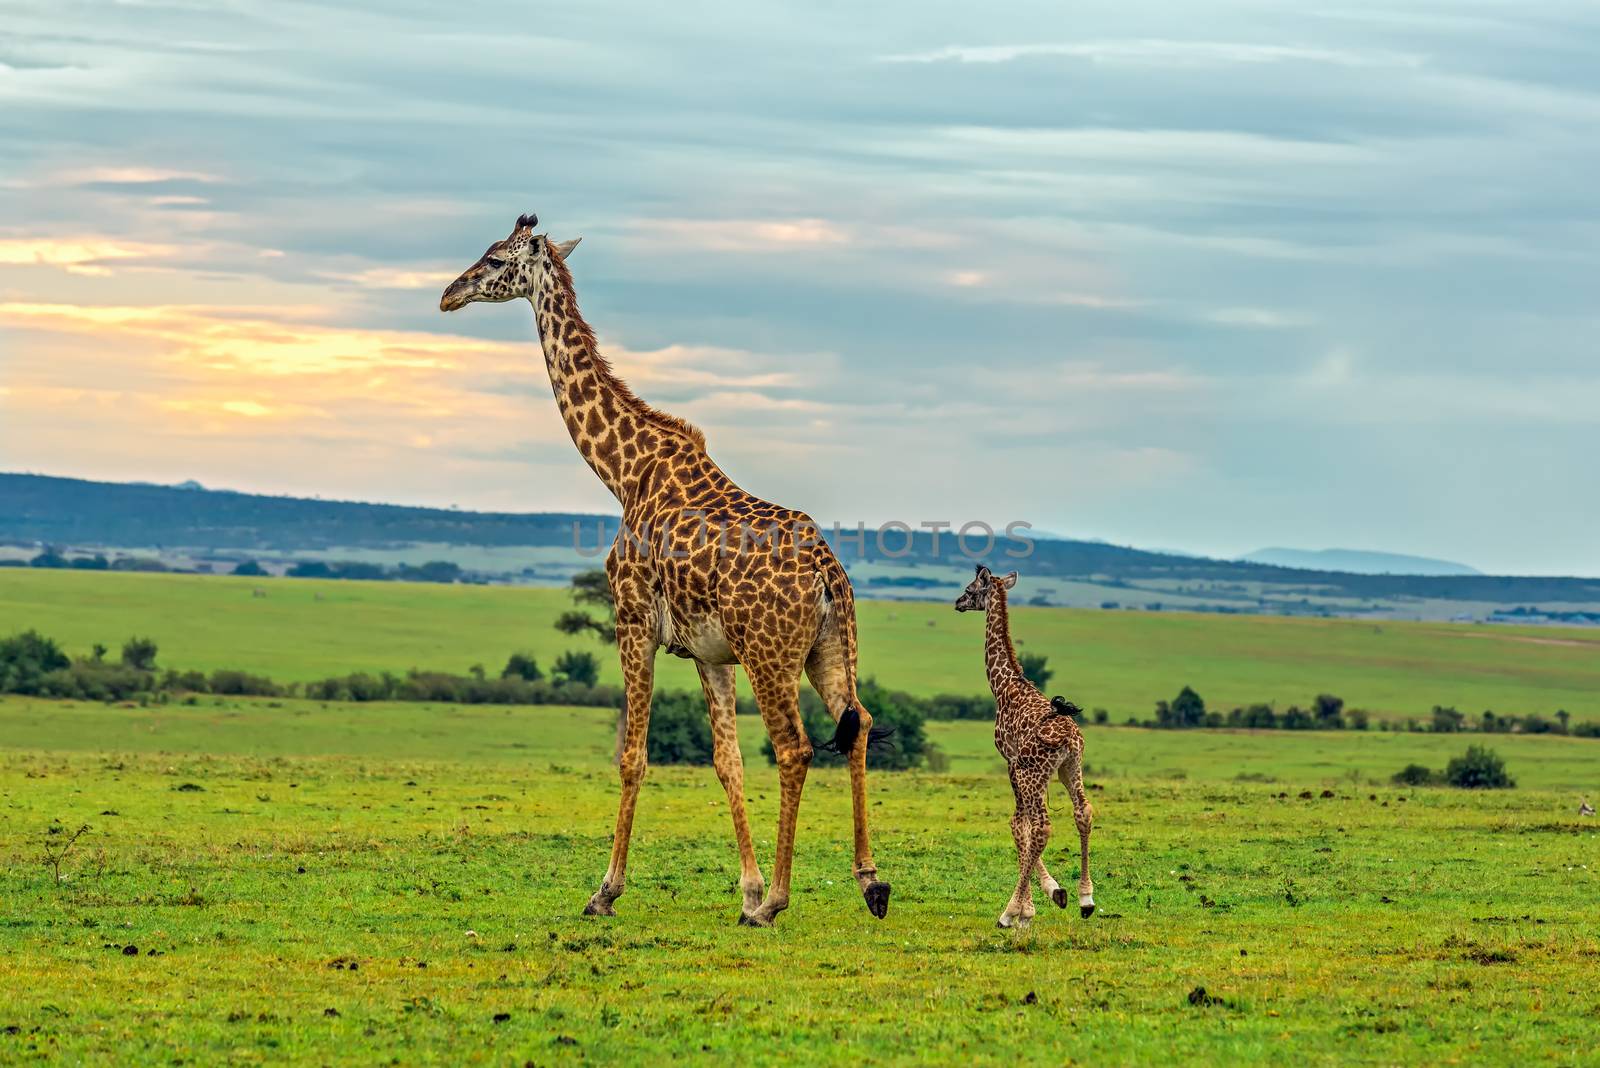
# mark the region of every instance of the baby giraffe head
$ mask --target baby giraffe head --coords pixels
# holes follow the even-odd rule
[[[986,612],[989,608],[994,590],[1008,590],[1015,586],[1019,575],[1015,570],[1003,577],[998,577],[986,566],[977,564],[975,577],[955,602],[955,609],[961,612],[974,610]]]
[[[533,233],[538,221],[536,215],[524,215],[519,217],[510,235],[490,246],[483,255],[445,290],[440,299],[440,311],[451,312],[473,302],[502,302],[520,297],[532,298],[556,269],[556,263],[567,258],[581,239],[564,242],[551,242],[546,235]]]

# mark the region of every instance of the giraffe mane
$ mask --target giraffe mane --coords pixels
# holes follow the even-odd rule
[[[601,376],[610,380],[618,399],[644,420],[661,429],[685,436],[701,449],[707,447],[703,430],[688,421],[657,408],[637,396],[624,379],[617,375],[611,363],[600,351],[594,331],[578,308],[577,297],[571,272],[562,258],[552,252],[547,256],[557,281],[564,289],[570,301],[572,316],[581,339]]]

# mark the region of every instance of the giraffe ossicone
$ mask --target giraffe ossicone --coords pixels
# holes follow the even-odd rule
[[[865,752],[876,731],[857,694],[857,632],[852,589],[845,571],[809,516],[754,497],[737,486],[709,457],[701,430],[638,399],[601,354],[592,330],[581,316],[567,260],[579,241],[555,242],[535,231],[537,216],[521,215],[509,236],[496,242],[440,295],[440,311],[450,312],[475,302],[530,301],[557,408],[580,455],[621,504],[622,528],[605,561],[617,612],[617,644],[625,681],[624,737],[619,763],[621,794],[610,864],[584,913],[609,916],[624,890],[633,816],[647,762],[646,743],[657,648],[696,660],[712,724],[714,766],[728,798],[741,861],[742,924],[768,927],[789,902],[796,814],[814,750],[799,713],[798,683],[804,673],[838,725],[832,745],[848,755],[852,796],[855,879],[869,911],[881,920],[887,913],[890,887],[878,877],[869,844]],[[765,884],[756,860],[744,799],[743,768],[735,724],[735,664],[745,667],[776,756],[782,796],[771,885]],[[707,535],[708,523],[714,530],[764,530],[760,552]],[[649,538],[628,537],[629,531],[649,531]]]

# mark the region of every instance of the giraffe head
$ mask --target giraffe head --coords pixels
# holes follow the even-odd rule
[[[563,242],[551,242],[546,235],[533,233],[538,221],[536,215],[524,215],[519,217],[510,235],[490,246],[484,254],[443,292],[440,302],[441,312],[453,311],[473,302],[502,302],[520,297],[530,297],[539,290],[554,269],[553,260],[566,260],[580,239]]]
[[[991,596],[996,589],[1007,590],[1015,586],[1019,575],[1015,570],[1003,577],[998,577],[986,566],[978,563],[974,580],[969,584],[955,603],[955,609],[962,612],[972,610],[987,611],[991,602]]]

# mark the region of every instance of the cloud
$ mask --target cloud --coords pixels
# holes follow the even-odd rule
[[[742,219],[710,220],[669,219],[635,220],[631,226],[644,239],[722,252],[772,251],[795,247],[808,248],[846,245],[850,240],[849,234],[839,225],[819,217],[781,220]]]
[[[990,64],[1009,63],[1023,58],[1052,57],[1081,59],[1094,63],[1168,67],[1177,66],[1211,67],[1247,64],[1326,64],[1353,68],[1384,67],[1415,68],[1424,64],[1425,56],[1412,53],[1360,51],[1259,43],[1148,38],[1134,39],[977,46],[951,46],[914,53],[891,54],[878,57],[881,63],[933,63]]]
[[[107,278],[112,272],[111,264],[121,261],[134,262],[164,258],[173,255],[174,249],[169,246],[90,236],[86,237],[36,238],[0,238],[0,265],[42,266],[60,269],[72,274]]]
[[[120,166],[95,166],[68,169],[54,173],[40,180],[40,184],[79,186],[88,185],[145,185],[177,182],[216,183],[224,180],[220,176],[202,171],[177,169],[154,166],[124,165]]]
[[[538,209],[557,236],[584,233],[579,296],[619,368],[645,397],[706,426],[715,456],[754,491],[823,514],[944,510],[953,484],[991,515],[1026,509],[1043,525],[1165,545],[1177,513],[1198,547],[1232,552],[1242,523],[1266,543],[1329,538],[1326,516],[1360,516],[1363,536],[1399,548],[1530,570],[1600,564],[1591,539],[1600,504],[1580,493],[1592,444],[1595,237],[1590,176],[1600,164],[1600,23],[1571,4],[1529,17],[1524,4],[1487,0],[1468,11],[1274,10],[1223,0],[1198,24],[1175,5],[1083,7],[1064,36],[1059,9],[1007,7],[965,39],[904,0],[841,16],[710,1],[689,27],[676,9],[636,1],[550,9],[536,26],[495,0],[449,27],[410,5],[223,6],[194,3],[111,5],[66,29],[56,5],[24,0],[8,6],[0,72],[0,219],[1,449],[9,462],[106,475],[493,507],[608,507],[555,419],[526,308],[440,320],[432,296],[519,212]]]

